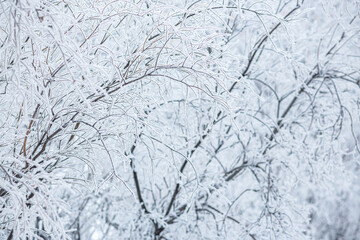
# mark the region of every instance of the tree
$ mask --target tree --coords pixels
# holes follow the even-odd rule
[[[6,0],[1,2],[0,49],[1,132],[0,193],[1,238],[8,239],[296,239],[356,239],[360,237],[360,211],[359,158],[360,88],[359,7],[357,1],[282,1],[163,1],[142,0],[138,1]]]

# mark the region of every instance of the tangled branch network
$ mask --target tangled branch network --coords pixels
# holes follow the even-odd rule
[[[133,240],[208,239],[237,239],[246,240],[289,239],[339,240],[360,239],[360,2],[356,0],[41,0],[0,0],[0,239],[14,240],[127,239]]]

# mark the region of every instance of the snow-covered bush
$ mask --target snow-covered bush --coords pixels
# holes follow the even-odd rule
[[[324,239],[360,239],[360,231],[360,26],[359,3],[354,0],[311,1],[291,0],[194,0],[190,1],[128,0],[3,0],[0,5],[0,239]]]

